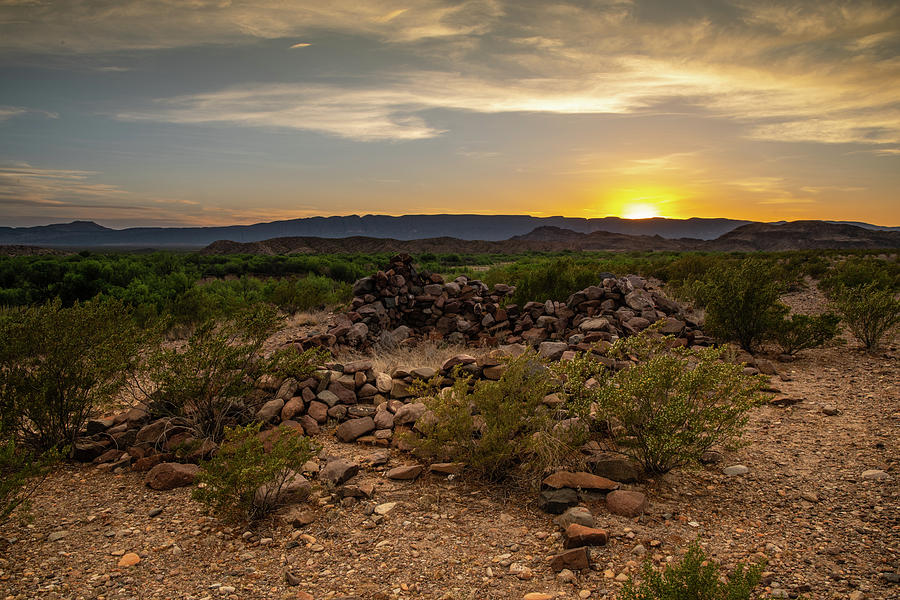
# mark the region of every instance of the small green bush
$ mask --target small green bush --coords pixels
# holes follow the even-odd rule
[[[896,292],[890,289],[881,289],[877,281],[855,287],[838,286],[834,292],[834,307],[856,338],[869,350],[875,349],[885,337],[889,335],[900,322],[900,301],[897,297]]]
[[[878,290],[887,290],[900,291],[900,263],[896,260],[887,260],[869,256],[849,258],[832,266],[830,270],[822,277],[819,286],[828,296],[834,298],[841,288],[856,288],[871,284]]]
[[[0,398],[0,410],[3,414],[5,428],[15,432],[15,437],[39,452],[73,445],[87,419],[99,408],[110,402],[123,387],[126,375],[135,367],[139,351],[144,343],[144,336],[136,326],[129,309],[119,301],[99,299],[64,308],[59,300],[35,306],[0,311]]]
[[[800,351],[821,346],[832,339],[837,335],[840,318],[830,313],[816,316],[799,314],[791,315],[775,325],[773,336],[783,354],[794,355]]]
[[[226,429],[224,441],[217,453],[212,459],[201,464],[202,469],[197,479],[198,485],[193,492],[193,498],[206,505],[216,514],[227,520],[235,521],[260,519],[282,504],[282,491],[289,482],[301,472],[303,465],[321,449],[313,441],[293,430],[278,429],[270,451],[266,452],[260,436],[260,424],[239,427]]]
[[[758,258],[748,258],[736,264],[717,267],[710,270],[705,282],[699,291],[699,299],[706,309],[705,330],[722,339],[737,341],[746,351],[753,351],[777,326],[789,310],[777,300],[786,287],[778,272],[768,263]]]
[[[574,422],[561,422],[555,410],[543,404],[543,398],[558,386],[558,381],[532,351],[510,360],[500,381],[478,381],[470,394],[467,379],[459,378],[454,385],[424,400],[433,415],[420,420],[416,427],[423,433],[420,438],[408,437],[419,455],[433,459],[465,462],[473,474],[488,481],[501,481],[513,478],[526,485],[534,484],[536,476],[549,468],[578,457],[577,448],[587,440],[587,428]]]
[[[243,403],[265,361],[260,361],[259,354],[263,344],[279,322],[274,307],[259,305],[225,321],[208,320],[198,326],[183,349],[160,347],[149,355],[142,373],[135,380],[135,389],[139,397],[146,397],[152,414],[181,417],[190,423],[198,437],[220,441],[226,425],[247,421],[249,407]]]
[[[697,463],[703,453],[714,445],[733,442],[740,437],[750,409],[763,401],[760,392],[764,384],[763,378],[745,376],[741,366],[722,360],[725,348],[709,348],[698,350],[683,348],[669,348],[672,337],[654,337],[652,332],[618,340],[608,352],[611,357],[622,358],[633,357],[639,360],[632,367],[617,371],[596,388],[596,399],[600,408],[600,416],[608,420],[613,437],[622,452],[639,461],[649,473],[664,473],[676,467]]]
[[[697,543],[694,543],[680,562],[666,566],[662,572],[655,570],[649,561],[645,562],[642,569],[642,576],[639,584],[630,578],[625,584],[619,596],[621,600],[749,600],[757,596],[753,591],[759,584],[766,561],[760,561],[748,566],[740,563],[723,582],[719,564],[707,557]]]
[[[281,378],[293,378],[298,381],[302,381],[312,376],[316,369],[332,357],[327,349],[319,348],[311,348],[301,352],[296,346],[278,349],[270,356],[266,371]]]

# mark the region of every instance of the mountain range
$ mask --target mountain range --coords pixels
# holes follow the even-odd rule
[[[539,227],[526,234],[501,241],[483,240],[466,240],[447,236],[412,240],[355,236],[340,239],[316,237],[283,237],[253,242],[216,241],[201,251],[207,254],[262,254],[376,252],[393,253],[399,252],[416,253],[430,252],[449,253],[516,253],[528,251],[592,250],[635,251],[770,251],[812,249],[859,249],[900,248],[900,231],[873,230],[853,225],[815,221],[797,221],[785,223],[747,223],[712,240],[624,234],[601,231],[583,233],[552,226]]]
[[[460,215],[441,214],[392,216],[382,215],[314,217],[254,224],[216,227],[139,227],[123,229],[111,229],[90,221],[75,221],[71,223],[29,227],[0,227],[0,245],[28,245],[75,248],[84,247],[157,248],[200,248],[219,240],[238,242],[254,242],[283,237],[348,238],[354,236],[400,240],[418,240],[432,238],[451,237],[463,240],[501,241],[526,235],[538,228],[553,227],[579,234],[603,232],[636,236],[658,236],[665,239],[688,238],[702,240],[713,240],[752,221],[715,218],[665,219],[661,218],[633,220],[610,217],[592,219],[565,217],[537,217],[525,215]],[[900,230],[896,227],[884,227],[862,223],[851,223],[868,230]]]

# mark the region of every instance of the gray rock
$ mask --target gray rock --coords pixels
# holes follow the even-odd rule
[[[722,469],[722,473],[729,477],[743,475],[749,473],[749,468],[744,465],[739,464],[726,467]]]
[[[891,475],[886,472],[886,471],[878,469],[865,470],[861,475],[861,478],[866,481],[886,481],[892,479]]]
[[[347,443],[351,442],[364,435],[376,429],[375,423],[372,417],[363,417],[349,420],[339,425],[335,432],[336,437],[341,441]]]
[[[267,423],[272,421],[279,416],[285,404],[284,399],[276,398],[265,403],[256,413],[256,419],[264,423]]]
[[[328,461],[319,474],[320,481],[324,481],[333,485],[341,485],[359,473],[359,464],[343,459],[333,459]]]
[[[595,520],[593,515],[587,508],[580,506],[575,506],[568,509],[561,515],[554,520],[564,531],[570,524],[576,524],[588,527],[595,527]]]
[[[577,492],[569,488],[563,488],[561,489],[550,489],[542,491],[538,498],[538,507],[542,510],[551,514],[561,514],[567,509],[578,504],[579,500]]]

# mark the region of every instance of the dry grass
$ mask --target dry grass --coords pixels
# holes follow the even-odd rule
[[[454,345],[429,341],[420,341],[414,346],[402,346],[392,349],[374,350],[370,353],[366,354],[350,351],[339,354],[336,358],[342,361],[347,361],[365,358],[373,361],[375,371],[389,373],[399,367],[409,368],[430,367],[437,369],[449,358],[458,354],[469,354],[478,357],[487,353],[488,349],[469,348],[463,345]]]

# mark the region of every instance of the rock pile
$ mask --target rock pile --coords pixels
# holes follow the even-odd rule
[[[586,349],[595,342],[611,340],[639,332],[660,320],[664,321],[661,331],[683,339],[686,345],[710,343],[700,330],[698,322],[677,303],[666,297],[643,278],[635,276],[618,278],[609,273],[598,274],[599,283],[571,295],[566,301],[528,302],[521,306],[510,302],[516,287],[498,283],[491,289],[481,281],[462,276],[446,283],[440,275],[416,270],[409,255],[401,254],[392,258],[387,269],[357,281],[353,287],[354,296],[349,312],[335,316],[327,331],[298,341],[304,348],[312,346],[390,347],[416,337],[436,339],[475,346],[522,343],[536,346],[549,341],[558,345],[547,348],[551,354],[560,354],[564,345]]]

